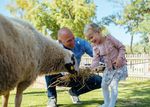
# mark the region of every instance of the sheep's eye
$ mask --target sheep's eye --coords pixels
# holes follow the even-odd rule
[[[71,63],[67,63],[66,65],[65,63],[65,66],[69,73],[73,74],[76,73],[76,72],[73,65]]]
[[[71,66],[71,70],[74,70],[74,66]]]

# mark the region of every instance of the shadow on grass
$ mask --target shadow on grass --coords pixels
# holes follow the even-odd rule
[[[47,91],[27,91],[22,94],[24,95],[30,95],[37,96],[41,96],[42,93],[43,95],[47,94]],[[67,90],[57,90],[57,93],[61,92],[65,92]],[[13,93],[12,95],[14,95]]]
[[[34,92],[25,92],[22,94],[26,95],[30,95],[30,94],[34,95],[38,95],[39,93],[39,95],[44,94],[47,92],[45,91],[36,91],[38,92],[32,91]]]
[[[22,106],[25,107],[46,107],[44,104],[42,105],[38,105],[26,106]]]
[[[138,81],[132,82],[123,83],[119,86],[122,87],[121,92],[122,93],[126,93],[125,96],[123,96],[120,98],[119,99],[117,102],[117,107],[150,107],[150,102],[149,104],[150,98],[150,80],[146,81],[141,81],[143,82]]]
[[[130,81],[124,82],[118,85],[120,90],[119,94],[121,94],[124,96],[119,96],[116,106],[117,107],[150,107],[150,80],[146,81]],[[80,105],[70,104],[69,104],[67,100],[66,102],[64,101],[61,105],[60,103],[58,107],[88,107],[86,106],[90,107],[90,104],[93,107],[95,106],[103,103],[103,99],[101,100],[97,98],[91,98],[91,100],[85,101],[82,102],[84,103]],[[32,89],[24,92],[24,95],[27,96],[29,96],[28,95],[32,97],[33,96],[37,96],[38,99],[40,96],[48,96],[45,94],[47,94],[46,90],[36,90]],[[29,107],[45,107],[47,103],[47,101],[46,99],[43,103],[37,104],[37,103],[32,105],[32,106]],[[62,93],[68,90],[57,90],[58,94],[60,91],[60,94],[66,96],[66,93]],[[23,107],[27,107],[27,103],[26,105],[25,103]],[[92,95],[98,95],[93,93]],[[86,96],[89,97],[91,96]],[[48,97],[44,97],[46,98]],[[41,101],[43,101],[42,99]]]
[[[58,107],[85,107],[91,105],[98,105],[103,103],[103,101],[93,100],[89,100],[91,101],[82,101],[82,104],[79,105],[75,104],[58,104]]]
[[[128,90],[129,88],[131,92],[130,95],[133,96],[137,96],[139,98],[140,97],[145,98],[149,98],[150,100],[150,80],[142,82],[137,82],[133,83],[135,82],[129,84],[128,86]]]
[[[118,100],[116,105],[118,105],[115,107],[150,107],[149,99],[150,100],[149,98],[144,98],[144,100],[140,98],[133,98],[131,99],[120,99]]]

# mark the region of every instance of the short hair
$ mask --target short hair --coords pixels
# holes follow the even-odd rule
[[[72,34],[72,32],[69,28],[65,27],[64,27],[60,29],[59,30],[57,34],[57,37],[59,37],[67,33],[68,34]]]

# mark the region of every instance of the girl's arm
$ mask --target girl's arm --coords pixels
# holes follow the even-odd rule
[[[116,48],[118,49],[119,53],[117,60],[118,59],[124,59],[125,57],[125,51],[126,53],[125,47],[120,41],[116,39],[112,36],[110,36],[110,39]]]
[[[93,57],[91,67],[92,69],[98,66],[99,65],[100,57],[99,52],[100,52],[98,48],[95,46],[93,48]]]

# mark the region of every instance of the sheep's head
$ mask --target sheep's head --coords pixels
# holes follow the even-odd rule
[[[79,67],[76,59],[74,55],[71,51],[68,52],[71,54],[67,54],[64,58],[65,64],[65,66],[69,73],[74,74],[78,72],[79,71]]]

